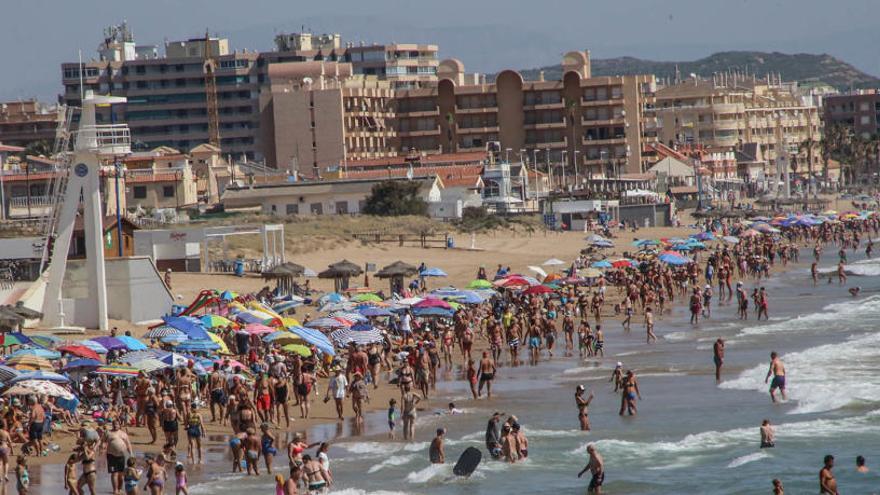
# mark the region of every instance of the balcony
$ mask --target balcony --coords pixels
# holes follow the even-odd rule
[[[499,127],[496,123],[496,125],[487,126],[469,127],[463,127],[459,125],[456,125],[456,132],[459,134],[472,134],[495,133],[499,133]]]
[[[606,126],[621,125],[625,125],[625,119],[622,115],[618,117],[613,117],[609,119],[589,119],[583,116],[581,120],[581,125],[589,127]]]
[[[611,138],[588,138],[587,136],[583,136],[581,141],[583,145],[611,145],[626,144],[626,137],[624,136],[617,137]]]
[[[498,108],[496,103],[494,106],[474,107],[459,107],[457,104],[454,111],[458,114],[468,114],[491,113],[498,113]]]
[[[545,149],[562,149],[567,148],[567,139],[563,137],[563,140],[559,141],[543,142],[545,141],[526,141],[525,145],[530,148]]]
[[[439,116],[439,106],[436,106],[432,109],[399,109],[396,113],[398,118],[413,118],[426,117]]]
[[[542,101],[537,101],[525,102],[523,108],[526,111],[539,110],[543,110],[564,109],[564,102],[560,100],[561,101]]]
[[[523,127],[527,130],[539,130],[561,128],[565,128],[567,125],[567,120],[568,119],[564,118],[560,121],[538,122],[526,122]]]
[[[130,147],[131,143],[130,130],[126,124],[112,124],[110,125],[104,125],[84,126],[75,132],[76,144],[75,149],[80,150],[87,150],[103,154],[115,155],[122,154],[127,154],[131,152]]]
[[[411,129],[405,130],[397,129],[397,136],[402,137],[416,137],[436,135],[440,135],[441,131],[439,125],[432,129]]]
[[[618,95],[607,95],[601,98],[597,97],[588,99],[582,96],[581,99],[581,107],[589,107],[604,106],[614,104],[618,104],[622,103],[624,98],[622,94]]]

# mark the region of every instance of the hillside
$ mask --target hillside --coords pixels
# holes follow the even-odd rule
[[[793,54],[740,51],[716,53],[698,60],[674,62],[644,60],[632,57],[623,57],[607,59],[593,59],[592,72],[594,76],[640,74],[654,74],[659,78],[674,78],[676,64],[683,78],[692,73],[705,77],[711,77],[713,73],[731,70],[747,71],[761,77],[769,73],[781,73],[783,80],[817,83],[822,82],[842,90],[847,90],[851,85],[856,88],[880,87],[880,79],[859,70],[847,63],[830,55],[824,54]],[[526,80],[536,80],[540,70],[545,70],[545,79],[552,80],[561,78],[561,68],[557,65],[521,71]]]

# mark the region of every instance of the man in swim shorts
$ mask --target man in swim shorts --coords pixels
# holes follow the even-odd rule
[[[587,446],[587,451],[589,455],[589,461],[582,471],[578,473],[578,479],[588,470],[591,472],[592,476],[587,492],[594,494],[601,494],[601,487],[604,482],[604,460],[598,452],[593,444]]]
[[[778,355],[774,350],[771,354],[771,361],[769,370],[765,379],[765,384],[770,380],[771,374],[773,378],[770,385],[769,393],[773,402],[776,402],[775,390],[779,389],[783,400],[786,400],[785,366],[781,359],[778,358]]]

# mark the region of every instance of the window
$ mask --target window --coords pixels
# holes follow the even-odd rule
[[[147,196],[146,190],[146,186],[134,186],[133,191],[133,197],[136,199],[145,199]]]
[[[323,214],[323,204],[321,203],[314,203],[310,204],[310,210],[313,215],[319,215]]]
[[[299,213],[299,205],[297,204],[286,204],[286,214],[289,215],[298,215]]]
[[[335,207],[336,205],[336,213],[342,215],[348,214],[349,213],[348,208],[348,202],[346,201],[337,201]]]
[[[174,186],[165,185],[167,186],[163,186],[163,197],[167,198],[174,197],[175,193]]]
[[[861,125],[869,125],[871,121],[871,117],[868,115],[864,115],[860,117],[860,121]]]

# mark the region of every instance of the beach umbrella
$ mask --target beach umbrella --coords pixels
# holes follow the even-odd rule
[[[200,320],[205,327],[210,328],[224,327],[231,326],[235,326],[235,323],[228,319],[222,316],[211,314],[200,317]]]
[[[138,361],[132,364],[132,367],[136,368],[136,369],[145,373],[150,373],[170,367],[169,364],[154,358],[146,358]]]
[[[540,285],[538,284],[530,284],[528,280],[522,276],[516,275],[512,275],[499,279],[492,283],[498,287],[515,287],[519,286]]]
[[[0,365],[0,381],[6,382],[21,374],[21,371],[11,367],[3,365]]]
[[[471,289],[489,289],[493,288],[493,284],[489,281],[484,279],[475,279],[468,284],[466,288]]]
[[[8,347],[14,345],[26,345],[32,343],[31,339],[21,333],[15,332],[10,332],[6,333],[0,333],[0,339],[2,339],[2,347]]]
[[[321,306],[330,303],[338,303],[347,302],[347,298],[340,294],[335,292],[331,292],[323,295],[319,298],[317,302],[319,306]]]
[[[759,223],[752,226],[753,229],[759,232],[764,233],[778,233],[781,231],[778,229],[773,227],[766,223]]]
[[[210,332],[208,334],[210,341],[218,346],[218,352],[222,354],[231,354],[225,341],[217,334]]]
[[[751,228],[746,230],[739,235],[740,238],[747,237],[752,237],[760,235],[760,234],[761,233],[756,230]]]
[[[55,360],[61,358],[61,353],[57,351],[50,350],[41,348],[23,348],[25,349],[20,349],[9,355],[9,358],[13,358],[19,356],[34,356],[42,358],[49,360]]]
[[[393,314],[391,311],[385,308],[371,307],[367,307],[357,310],[360,314],[366,317],[377,317],[392,316]]]
[[[220,349],[219,345],[209,339],[203,340],[189,340],[182,342],[175,347],[175,349],[180,351],[201,352],[212,352]]]
[[[160,357],[162,355],[167,354],[167,352],[155,349],[146,349],[148,350],[135,351],[124,354],[120,359],[125,362],[129,363],[133,363],[139,360],[145,359],[156,358]]]
[[[29,337],[29,338],[33,343],[47,348],[54,347],[63,340],[56,336],[52,335],[34,335]]]
[[[30,395],[32,394],[49,396],[69,400],[75,399],[71,392],[59,385],[48,381],[34,380],[27,380],[16,384],[2,394],[6,396],[13,395]]]
[[[291,300],[289,301],[285,301],[277,304],[272,307],[272,310],[277,313],[283,313],[290,310],[302,305],[304,300]]]
[[[177,332],[179,333],[165,336],[158,340],[163,343],[168,344],[178,344],[187,340],[190,338],[185,334],[181,332]]]
[[[594,268],[588,268],[577,273],[586,278],[597,278],[603,275],[602,272]]]
[[[418,303],[412,307],[417,309],[428,308],[435,308],[451,309],[450,303],[438,298],[429,297]]]
[[[300,321],[295,318],[291,317],[282,317],[281,320],[281,326],[283,327],[296,326],[301,326],[301,325]]]
[[[737,244],[740,242],[739,238],[738,238],[734,236],[723,236],[722,239],[725,242],[731,244]]]
[[[163,317],[165,324],[174,328],[186,334],[190,339],[201,340],[207,339],[206,331],[203,324],[200,319],[189,317]]]
[[[190,359],[183,355],[175,352],[171,352],[164,356],[158,358],[158,360],[164,364],[173,368],[178,368],[187,367]]]
[[[448,299],[453,299],[456,303],[471,304],[479,304],[485,301],[486,297],[473,290],[463,290],[454,295],[447,296],[443,296]]]
[[[109,351],[110,350],[123,351],[128,350],[126,344],[122,341],[117,338],[108,336],[103,336],[90,339],[90,341],[95,342],[99,344]]]
[[[228,302],[234,300],[239,295],[235,292],[227,290],[226,290],[221,293],[220,298],[223,301]]]
[[[377,295],[373,293],[361,293],[363,294],[358,294],[352,297],[351,300],[353,302],[382,302],[382,298]]]
[[[100,360],[98,353],[91,349],[82,345],[78,345],[72,344],[58,347],[57,351],[64,353],[66,353],[83,358],[86,358],[94,360]]]
[[[314,328],[342,328],[351,326],[350,322],[344,320],[326,317],[322,317],[308,322],[304,324],[305,327]]]
[[[663,253],[658,258],[660,261],[670,265],[677,266],[686,265],[689,261],[685,258],[684,258],[679,255],[672,253]]]
[[[552,289],[546,286],[542,285],[533,286],[526,289],[523,293],[529,295],[534,295],[549,294],[554,293]]]
[[[671,249],[677,251],[689,251],[695,249],[689,244],[677,244],[673,246],[672,245]]]
[[[256,323],[252,323],[245,326],[244,329],[247,332],[251,334],[263,335],[272,333],[275,331],[273,328],[260,324]]]
[[[366,328],[358,330],[358,326],[346,329],[337,330],[330,335],[331,339],[341,346],[346,346],[353,343],[357,345],[367,345],[383,341],[384,339],[380,332],[373,327],[367,326]]]
[[[127,366],[116,364],[112,364],[99,367],[94,372],[95,374],[112,376],[129,377],[135,377],[139,375],[139,369],[132,366]]]
[[[117,339],[123,342],[129,351],[137,351],[146,350],[148,347],[144,343],[133,337],[125,335],[117,337]]]
[[[589,244],[593,247],[602,248],[613,248],[614,246],[613,242],[606,240],[603,241],[596,241]]]
[[[615,261],[611,263],[614,268],[635,268],[636,264],[632,261],[627,259],[621,259]]]
[[[422,308],[414,308],[412,313],[416,316],[420,316],[425,317],[425,316],[438,317],[446,317],[448,318],[454,316],[454,311],[451,309],[447,309],[439,307],[424,307]]]
[[[661,243],[658,241],[651,239],[644,239],[640,240],[636,240],[631,244],[637,247],[646,247],[657,246]]]
[[[293,353],[298,354],[303,357],[310,357],[312,354],[311,350],[305,345],[290,343],[292,344],[287,344],[281,347],[281,350]]]
[[[161,339],[161,338],[173,335],[181,335],[185,336],[185,334],[175,328],[166,325],[162,325],[151,329],[144,334],[143,337],[149,339]]]
[[[65,384],[71,382],[68,378],[60,374],[50,371],[32,371],[30,372],[24,372],[10,380],[8,383],[11,384],[17,383],[26,380],[38,380],[49,381],[54,383]]]
[[[52,362],[45,358],[31,355],[22,355],[9,358],[4,364],[18,370],[53,370]]]
[[[613,267],[612,263],[606,260],[602,260],[600,261],[592,262],[591,267],[599,269],[606,269],[611,268]]]
[[[543,266],[555,266],[563,265],[567,264],[563,261],[556,258],[551,258],[542,263]]]
[[[79,359],[75,359],[67,363],[62,369],[62,370],[66,372],[82,370],[87,369],[94,369],[103,366],[101,362],[97,360],[88,358],[81,358]]]
[[[440,268],[432,267],[421,271],[419,274],[420,277],[446,277],[449,275]]]
[[[564,275],[557,273],[553,273],[548,275],[543,279],[543,283],[545,284],[564,279]]]
[[[356,312],[334,312],[329,315],[330,318],[339,319],[352,324],[359,322],[364,322],[368,321],[366,317]]]
[[[319,349],[322,353],[334,356],[335,352],[333,345],[327,337],[318,330],[306,327],[290,327],[289,330],[303,340]]]
[[[297,343],[301,341],[302,339],[296,335],[290,332],[285,330],[286,331],[280,331],[264,336],[262,340],[265,342],[282,345],[286,344]]]
[[[710,241],[715,239],[715,236],[710,232],[700,232],[700,233],[689,236],[692,238],[701,241]]]
[[[99,354],[105,354],[109,351],[104,346],[99,343],[92,340],[81,340],[75,344],[80,345],[87,347],[92,350]]]

